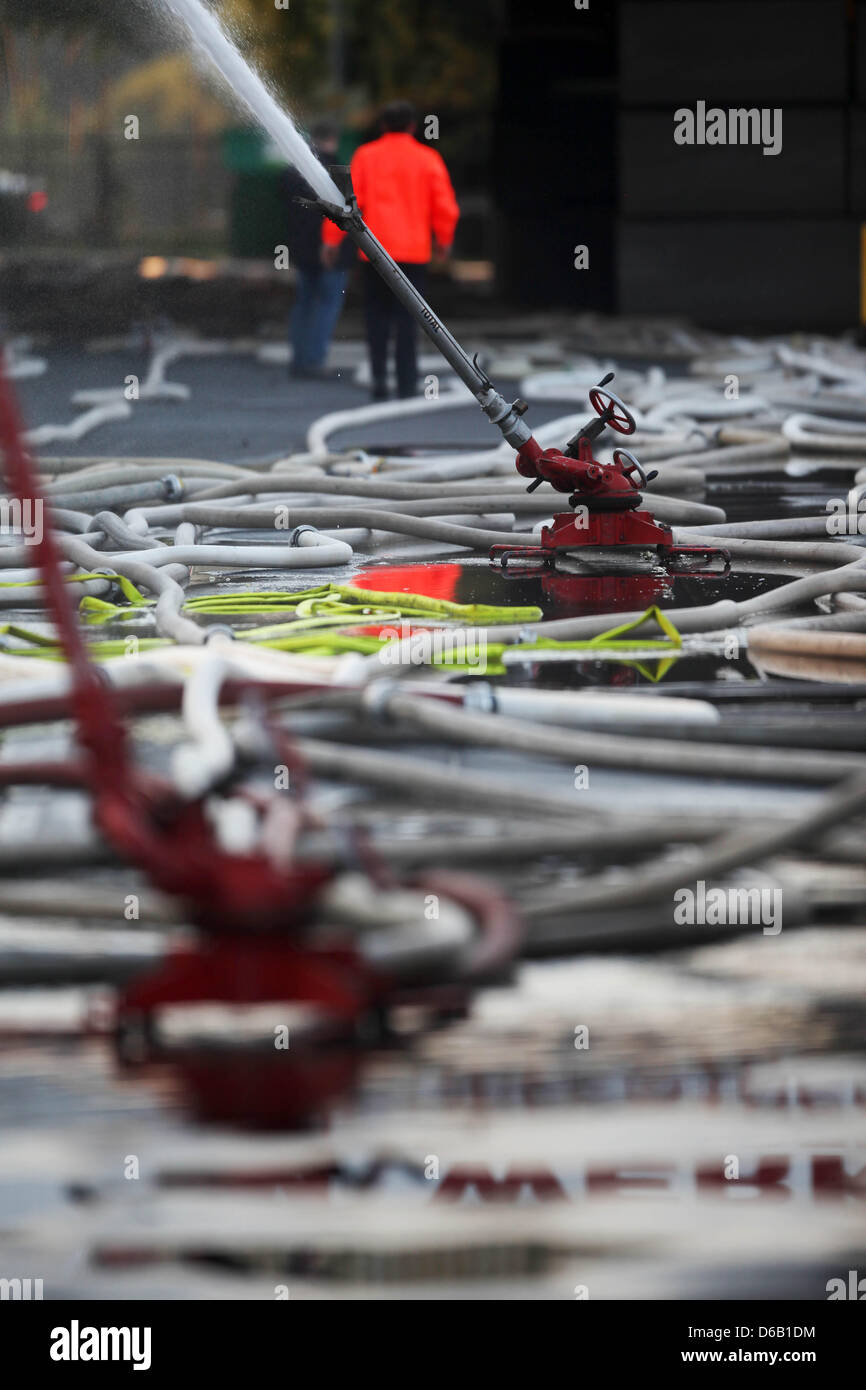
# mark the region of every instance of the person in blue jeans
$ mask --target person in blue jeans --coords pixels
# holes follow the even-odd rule
[[[289,324],[290,374],[295,377],[308,378],[327,376],[326,362],[332,336],[342,310],[349,271],[354,259],[351,246],[334,266],[322,264],[321,214],[295,200],[299,197],[309,197],[310,193],[304,181],[293,170],[288,175],[287,243],[290,263],[296,271],[296,293]],[[321,121],[311,131],[313,146],[321,162],[328,168],[336,162],[338,134],[335,126]]]
[[[290,322],[291,374],[300,377],[314,377],[326,374],[326,362],[331,339],[342,310],[349,269],[328,269],[319,265],[312,267],[298,267],[297,289]]]

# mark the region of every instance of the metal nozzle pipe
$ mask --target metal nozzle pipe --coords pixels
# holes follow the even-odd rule
[[[508,443],[517,450],[523,448],[533,436],[514,405],[507,402],[491,385],[485,374],[464,350],[364,222],[353,198],[347,208],[342,209],[322,201],[318,204],[327,216],[349,235],[478,401],[485,414],[497,426]]]

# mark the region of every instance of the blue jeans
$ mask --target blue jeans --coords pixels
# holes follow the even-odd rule
[[[296,294],[290,322],[290,343],[293,355],[292,366],[297,371],[315,370],[324,366],[331,338],[342,308],[348,270],[317,267],[298,271]]]

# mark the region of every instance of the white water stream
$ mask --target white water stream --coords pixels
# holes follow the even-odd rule
[[[191,47],[199,57],[205,57],[230,89],[235,99],[269,135],[290,164],[299,172],[314,193],[331,203],[344,207],[344,199],[326,170],[318,160],[287,112],[282,108],[261,77],[247,62],[214,15],[200,0],[162,0],[168,9],[177,17],[188,32]]]

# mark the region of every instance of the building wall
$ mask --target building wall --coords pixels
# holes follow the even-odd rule
[[[866,211],[866,0],[590,0],[587,12],[540,2],[509,8],[502,60],[503,84],[497,121],[497,201],[504,230],[500,280],[507,295],[528,304],[563,304],[631,313],[683,315],[711,325],[762,328],[847,328],[860,320],[860,225]],[[754,145],[682,145],[674,142],[674,112],[701,102],[712,108],[781,109],[782,151],[770,156]],[[563,272],[564,253],[571,240],[589,243],[591,272]],[[555,157],[533,156],[532,147],[553,128]],[[514,96],[522,54],[532,55],[525,81]],[[520,149],[521,159],[509,177],[508,150]],[[516,129],[528,116],[531,136]],[[546,263],[535,274],[533,254]],[[504,226],[515,214],[517,230]]]
[[[617,197],[617,112],[616,9],[610,0],[591,0],[589,10],[577,12],[570,0],[511,0],[506,6],[500,52],[500,82],[493,137],[493,180],[496,215],[496,258],[499,289],[514,303],[547,307],[610,308],[613,282]],[[575,245],[589,248],[589,269],[574,270]]]
[[[857,322],[859,314],[859,221],[854,204],[854,132],[857,127],[853,54],[856,15],[843,0],[622,0],[619,7],[620,97],[619,161],[621,194],[617,246],[616,302],[624,312],[674,312],[722,326],[845,328]],[[780,110],[782,151],[771,156],[755,145],[676,145],[673,111],[701,102],[710,107]]]

